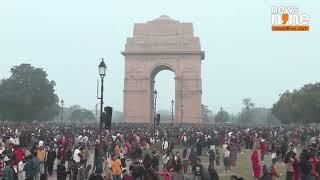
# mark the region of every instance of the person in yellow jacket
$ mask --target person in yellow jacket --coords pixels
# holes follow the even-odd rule
[[[118,159],[117,159],[115,155],[112,155],[111,159],[111,163],[112,179],[115,180],[120,180],[121,172],[121,161]]]
[[[40,164],[39,163],[40,167],[40,175],[44,174],[44,161],[45,163],[47,153],[44,147],[43,141],[40,141],[39,144],[39,148],[37,152],[37,159],[39,160]]]

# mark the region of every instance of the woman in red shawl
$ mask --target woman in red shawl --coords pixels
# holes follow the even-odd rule
[[[254,150],[251,157],[251,161],[252,165],[253,173],[252,173],[254,178],[257,180],[259,180],[259,179],[261,175],[261,165],[259,159],[258,151],[255,148]]]

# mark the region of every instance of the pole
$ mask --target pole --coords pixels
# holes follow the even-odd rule
[[[183,119],[183,105],[181,105],[181,112],[182,124],[184,120]]]
[[[157,100],[155,96],[154,101],[155,99],[154,112],[154,130],[156,130],[156,106]]]
[[[103,118],[102,120],[103,116],[102,117],[103,109],[103,99],[104,83],[104,77],[101,77],[101,96],[100,101],[101,99],[100,106],[100,130],[99,135],[100,133],[100,140],[99,138],[100,144],[101,147],[102,145],[102,126]]]
[[[98,104],[95,105],[96,115],[96,120],[98,123],[98,108],[97,110]]]
[[[64,107],[62,103],[62,109],[61,118],[61,122],[63,122],[63,119]]]
[[[172,120],[171,129],[171,133],[173,133],[173,111],[174,101],[172,99],[172,112],[171,110]]]

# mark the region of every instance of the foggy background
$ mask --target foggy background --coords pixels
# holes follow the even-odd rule
[[[195,35],[200,37],[202,48],[206,53],[206,57],[202,64],[202,85],[203,90],[202,101],[215,113],[222,107],[227,111],[235,113],[240,111],[242,107],[242,98],[251,97],[256,106],[270,108],[283,91],[301,87],[303,84],[316,82],[320,76],[319,33],[320,2],[316,0],[305,1],[301,0],[283,1],[274,0],[220,1],[205,0],[199,1],[172,1],[168,0],[154,1],[147,0],[129,1],[122,0],[112,1],[98,0],[94,1],[74,0],[64,1],[60,0],[52,1],[31,0],[25,1],[11,0],[0,2],[0,78],[9,77],[10,68],[21,63],[30,63],[36,67],[42,67],[48,74],[49,80],[54,80],[57,84],[55,88],[59,97],[64,99],[66,106],[77,104],[89,109],[94,109],[97,102],[96,95],[96,83],[98,76],[98,65],[101,61],[101,57],[105,57],[107,66],[107,75],[105,79],[105,104],[113,106],[115,110],[122,111],[123,95],[124,57],[119,53],[124,50],[127,37],[131,37],[134,23],[141,23],[152,20],[164,14],[181,22],[193,22]],[[271,32],[271,7],[278,5],[296,5],[311,18],[311,32]],[[156,77],[156,88],[158,92],[158,109],[170,109],[170,102],[174,95],[174,74],[169,71],[162,71]]]

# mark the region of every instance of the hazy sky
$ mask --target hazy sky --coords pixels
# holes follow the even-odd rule
[[[320,80],[320,0],[314,0],[218,0],[116,0],[112,1],[104,0],[57,0],[53,1],[37,0],[0,0],[0,78],[9,76],[10,67],[22,63],[30,63],[35,66],[44,68],[47,72],[50,80],[57,81],[56,91],[60,98],[63,98],[67,106],[77,104],[87,108],[93,109],[96,103],[96,83],[98,76],[97,68],[101,57],[105,57],[108,68],[106,80],[105,103],[122,111],[123,93],[124,59],[120,52],[124,50],[126,38],[132,36],[134,22],[146,22],[165,14],[181,22],[192,22],[195,30],[195,35],[200,37],[202,48],[206,53],[206,58],[202,64],[203,103],[215,112],[221,107],[235,113],[241,110],[241,100],[245,97],[251,97],[256,106],[271,107],[283,91],[301,87],[304,83],[312,83]],[[311,17],[311,32],[271,32],[271,7],[278,5],[296,5]],[[156,87],[159,92],[158,102],[161,109],[169,109],[171,100],[174,94],[174,73],[163,70],[156,78]]]

